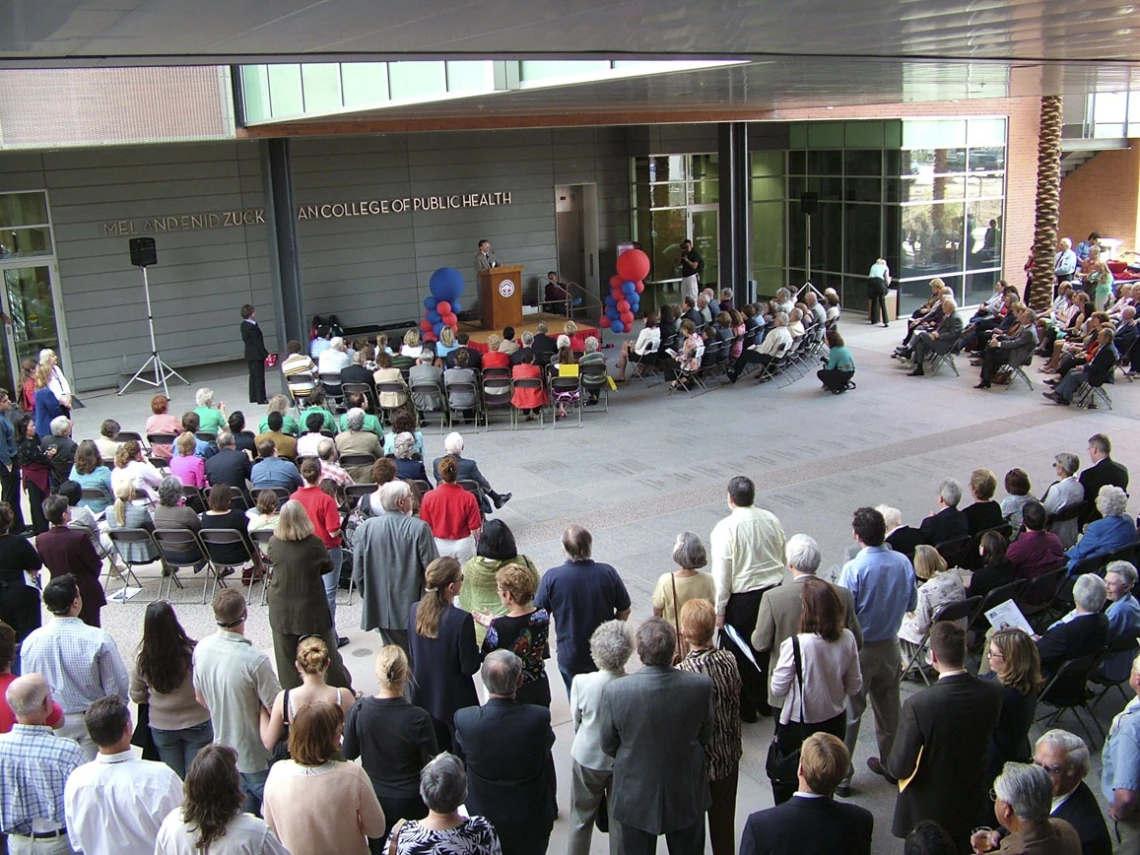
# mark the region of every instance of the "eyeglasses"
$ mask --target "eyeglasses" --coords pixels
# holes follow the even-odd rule
[[[1004,659],[1004,654],[998,651],[989,650],[991,651],[987,651],[987,657],[993,659]]]
[[[989,797],[991,801],[996,803],[999,797],[994,788],[991,788],[988,792]]]

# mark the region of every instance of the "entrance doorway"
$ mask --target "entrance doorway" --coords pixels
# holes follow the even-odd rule
[[[597,188],[595,184],[558,185],[555,189],[556,213],[556,251],[558,274],[564,283],[577,283],[586,292],[596,298],[599,292]],[[571,288],[572,296],[585,297],[583,293]],[[542,271],[542,278],[544,283],[546,271]],[[539,300],[543,297],[540,291]]]
[[[719,293],[718,258],[719,237],[718,228],[718,209],[716,205],[694,206],[688,209],[688,236],[693,242],[694,248],[700,255],[704,262],[704,271],[700,278],[701,288],[711,287]]]

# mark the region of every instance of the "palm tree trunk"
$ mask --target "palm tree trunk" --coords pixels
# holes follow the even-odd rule
[[[1057,251],[1059,219],[1061,139],[1062,125],[1062,98],[1058,96],[1044,96],[1041,100],[1039,135],[1032,276],[1025,302],[1036,310],[1047,309],[1052,299],[1054,281],[1054,258]]]

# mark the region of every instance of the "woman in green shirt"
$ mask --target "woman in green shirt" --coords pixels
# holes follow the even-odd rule
[[[540,578],[537,569],[528,557],[518,554],[515,539],[509,527],[500,520],[494,519],[486,522],[481,533],[475,556],[468,560],[463,569],[464,582],[458,597],[460,607],[474,614],[490,612],[495,617],[507,615],[507,609],[498,595],[496,575],[499,570],[510,564],[517,564],[531,572],[536,588]],[[477,641],[481,645],[486,633],[486,627],[476,620],[475,626]]]
[[[850,382],[855,372],[855,367],[851,353],[844,343],[843,339],[838,330],[833,328],[827,332],[827,342],[830,348],[826,367],[817,372],[817,376],[825,388],[836,394],[840,394],[850,388],[854,388],[854,384]]]
[[[269,432],[268,421],[268,414],[274,412],[281,413],[283,425],[280,431],[290,436],[297,436],[300,432],[300,426],[293,416],[288,414],[289,401],[284,394],[278,394],[271,397],[268,402],[267,413],[260,421],[258,425],[258,434]]]
[[[213,398],[214,390],[204,387],[196,391],[195,400],[198,405],[194,411],[199,416],[199,433],[210,433],[216,435],[227,427],[227,419],[224,402],[219,402],[215,408]]]

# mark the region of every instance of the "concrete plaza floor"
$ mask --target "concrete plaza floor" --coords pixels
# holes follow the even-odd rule
[[[501,424],[465,434],[467,451],[498,490],[514,492],[514,499],[498,514],[515,532],[520,549],[544,569],[561,563],[560,534],[569,523],[581,523],[593,532],[595,559],[615,565],[631,591],[634,624],[651,615],[650,596],[659,575],[672,569],[669,558],[676,534],[690,529],[706,540],[714,524],[726,513],[725,486],[731,476],[744,473],[756,480],[758,504],[776,513],[788,535],[805,531],[818,541],[824,554],[823,571],[837,570],[851,541],[850,515],[857,506],[887,503],[902,509],[906,523],[915,524],[935,508],[938,480],[951,475],[966,485],[972,468],[989,467],[1001,477],[1015,465],[1028,471],[1037,496],[1053,481],[1052,458],[1058,451],[1074,451],[1087,463],[1087,437],[1099,431],[1112,436],[1115,459],[1133,468],[1140,457],[1140,434],[1132,434],[1140,407],[1140,390],[1122,381],[1112,388],[1115,410],[1087,411],[1053,405],[1040,396],[1042,375],[1031,369],[1033,392],[1020,385],[975,391],[976,375],[959,356],[960,379],[945,371],[935,377],[909,378],[889,354],[904,332],[902,321],[883,330],[854,315],[840,325],[857,364],[857,390],[836,397],[821,390],[813,375],[784,388],[747,379],[701,395],[667,394],[664,386],[633,382],[611,395],[609,413],[588,407],[581,425],[523,423],[516,432]],[[854,800],[876,815],[874,852],[901,852],[901,842],[889,835],[895,789],[866,770],[865,760],[875,752],[873,724],[868,714],[855,760]],[[246,403],[244,367],[228,363],[185,371],[193,386],[171,385],[174,414],[193,408],[193,391],[204,384],[254,425],[264,409]],[[94,437],[103,418],[114,417],[125,430],[143,430],[152,391],[136,385],[122,398],[111,393],[83,395],[85,408],[75,412],[76,438]],[[745,746],[737,805],[738,831],[749,813],[772,805],[763,766],[773,724],[767,719],[744,727]],[[343,652],[360,690],[375,691],[372,663],[380,646],[378,636],[359,630],[360,598],[337,611],[338,629],[353,641]],[[568,816],[569,747],[574,733],[556,668],[551,664],[561,813],[549,851],[564,851]],[[129,604],[106,606],[102,619],[126,655],[133,655],[141,632],[142,601],[153,596],[153,578],[148,591]],[[196,638],[214,630],[207,606],[200,605],[201,587],[189,585],[175,596],[182,621]],[[253,608],[248,628],[256,645],[270,649],[266,610]],[[442,437],[434,425],[425,432],[426,458],[442,454]],[[1119,696],[1107,698],[1099,712],[1104,725],[1124,704]],[[1099,738],[1089,783],[1099,793]],[[595,835],[593,852],[608,852],[604,836]],[[1085,736],[1068,715],[1061,724]],[[606,350],[611,365],[618,351]]]

